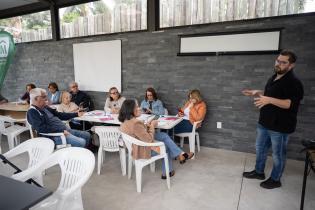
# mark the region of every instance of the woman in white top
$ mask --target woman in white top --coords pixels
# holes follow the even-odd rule
[[[65,91],[62,94],[61,99],[61,103],[62,104],[58,105],[57,110],[59,112],[67,112],[65,113],[77,112],[79,108],[74,102],[71,102],[71,94],[69,92]]]
[[[120,109],[122,105],[125,100],[125,97],[121,96],[116,87],[111,87],[109,90],[109,95],[106,100],[105,104],[104,109],[106,113],[117,114],[118,114]]]

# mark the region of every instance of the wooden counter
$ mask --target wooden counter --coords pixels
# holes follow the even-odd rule
[[[29,108],[29,104],[19,104],[12,102],[8,102],[10,103],[0,104],[0,115],[9,116],[15,119],[22,119],[26,118],[26,112],[27,112]]]

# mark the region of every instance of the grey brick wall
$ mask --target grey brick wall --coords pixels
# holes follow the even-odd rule
[[[40,87],[46,87],[51,80],[57,82],[61,89],[66,89],[69,83],[74,79],[72,43],[122,39],[122,77],[123,95],[141,100],[147,87],[152,86],[157,90],[159,96],[171,114],[176,113],[176,107],[183,103],[189,89],[196,88],[200,89],[207,104],[207,115],[200,132],[202,145],[205,146],[247,152],[255,152],[256,125],[259,112],[253,105],[252,99],[241,95],[241,89],[246,88],[254,88],[263,89],[267,79],[272,75],[275,55],[246,55],[224,56],[201,56],[181,57],[177,56],[179,41],[178,34],[187,34],[268,28],[284,27],[281,43],[282,48],[294,49],[299,57],[296,72],[303,82],[305,87],[305,98],[300,109],[297,129],[290,139],[288,149],[288,157],[299,159],[303,157],[299,152],[301,148],[300,141],[305,138],[314,138],[315,104],[315,74],[314,70],[315,62],[314,56],[315,50],[314,34],[315,30],[315,15],[289,17],[233,22],[219,23],[208,25],[184,27],[165,30],[160,32],[142,32],[118,34],[68,40],[18,44],[16,56],[6,78],[2,92],[9,100],[15,100],[23,93],[26,83],[33,82]],[[96,108],[102,109],[105,101],[105,92],[89,92],[95,103]],[[216,125],[217,121],[223,122],[223,129],[217,129]]]

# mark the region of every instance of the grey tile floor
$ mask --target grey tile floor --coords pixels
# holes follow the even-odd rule
[[[303,161],[288,160],[284,175],[282,179],[283,187],[272,190],[268,190],[264,189],[259,186],[260,181],[254,180],[243,179],[241,175],[244,170],[252,170],[255,162],[255,155],[246,153],[222,150],[202,147],[195,160],[191,160],[181,166],[176,160],[173,165],[176,171],[175,176],[171,178],[171,189],[167,190],[165,181],[160,179],[161,174],[160,163],[156,164],[156,173],[151,173],[149,168],[145,168],[143,172],[142,193],[136,193],[135,174],[129,181],[126,176],[121,176],[119,157],[118,153],[106,153],[106,158],[101,171],[101,175],[97,175],[95,170],[92,176],[83,188],[82,192],[84,207],[87,210],[120,210],[124,209],[137,210],[145,209],[156,210],[189,210],[194,209],[207,210],[211,209],[216,210],[295,210],[299,209],[304,163]],[[308,181],[305,204],[305,210],[315,210],[315,174],[310,174]],[[52,190],[56,188],[59,182],[60,172],[58,166],[48,170],[44,180],[46,187]],[[7,166],[0,162],[0,174],[4,175],[8,175],[12,174],[12,170]],[[27,156],[21,156],[12,160],[23,168],[27,160]],[[270,174],[272,163],[269,157],[266,169],[266,175]],[[6,142],[2,141],[3,152],[7,150]]]

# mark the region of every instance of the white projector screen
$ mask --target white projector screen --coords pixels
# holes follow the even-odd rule
[[[81,90],[94,91],[107,92],[109,88],[115,86],[121,93],[121,40],[115,40],[111,41],[93,42],[85,43],[73,44],[74,74],[75,80],[78,83]]]
[[[279,51],[280,37],[280,30],[276,31],[239,33],[235,32],[230,34],[222,34],[196,35],[184,35],[180,37],[180,54],[184,55],[187,54],[199,54],[203,53],[216,54],[235,54],[240,53],[240,54],[260,52],[266,52]]]

